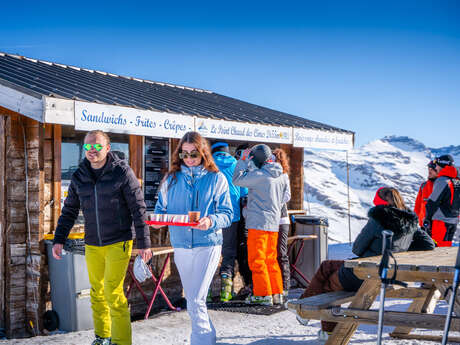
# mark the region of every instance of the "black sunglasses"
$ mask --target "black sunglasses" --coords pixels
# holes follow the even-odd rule
[[[195,159],[200,157],[201,155],[198,151],[194,150],[195,151],[188,152],[184,151],[179,153],[179,158],[183,160],[184,159],[189,159],[187,158]]]

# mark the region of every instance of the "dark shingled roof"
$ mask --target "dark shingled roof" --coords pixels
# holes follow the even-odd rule
[[[352,132],[282,112],[259,106],[206,90],[116,75],[114,74],[39,60],[4,53],[0,53],[0,83],[10,86],[27,89],[38,96],[43,95],[60,98],[115,105],[216,119],[292,127],[311,128],[353,133]]]

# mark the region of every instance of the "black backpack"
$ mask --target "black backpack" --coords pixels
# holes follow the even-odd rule
[[[460,179],[456,178],[452,179],[450,179],[451,191],[453,190],[453,197],[451,197],[452,202],[451,203],[452,210],[454,214],[458,216],[460,211]]]

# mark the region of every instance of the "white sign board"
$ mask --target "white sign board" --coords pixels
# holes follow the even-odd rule
[[[247,123],[208,119],[196,118],[195,121],[195,130],[205,137],[210,138],[216,138],[221,139],[264,142],[292,144],[292,128],[286,127],[281,127]]]
[[[153,136],[175,138],[181,138],[185,133],[194,129],[194,118],[190,116],[186,116],[146,110],[140,110],[132,108],[116,106],[75,101],[75,129],[80,130],[102,130],[108,132],[121,133],[148,136]]]
[[[61,183],[61,209],[63,208],[65,199],[66,199],[68,195],[68,191],[71,181],[72,180],[62,180]]]
[[[349,133],[338,132],[318,130],[312,129],[307,129],[293,128],[293,144],[295,147],[314,148],[322,149],[345,150],[351,150],[353,147],[353,134]]]

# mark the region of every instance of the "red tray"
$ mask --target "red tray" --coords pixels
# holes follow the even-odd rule
[[[177,226],[195,226],[199,224],[198,222],[190,223],[175,222],[155,221],[145,221],[146,224],[151,225],[159,225],[164,226],[168,225]]]

